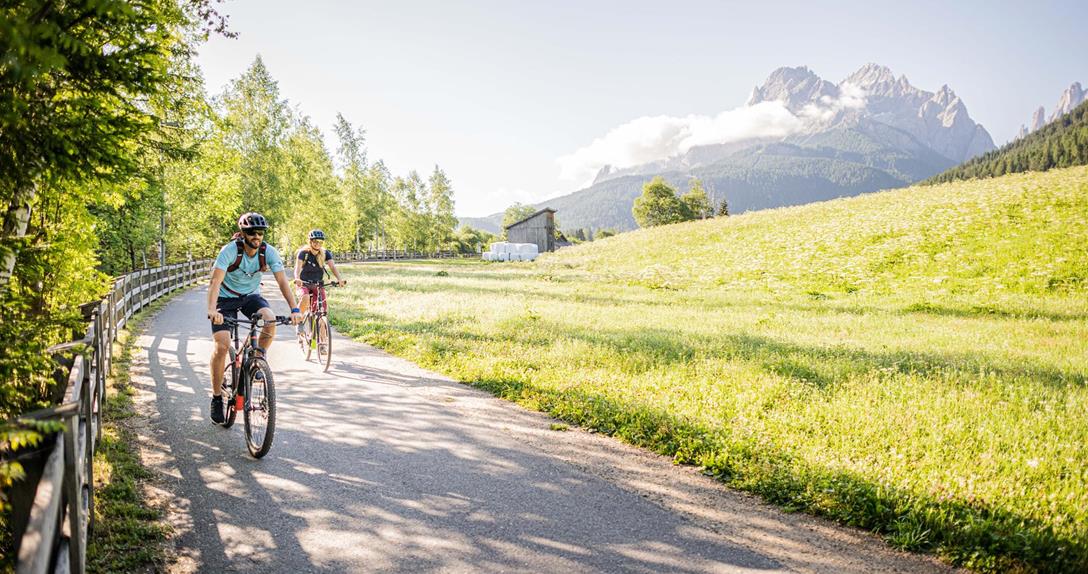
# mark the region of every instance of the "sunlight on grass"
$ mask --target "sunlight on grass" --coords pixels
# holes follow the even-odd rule
[[[813,205],[639,231],[545,255],[534,264],[495,264],[467,261],[361,265],[350,269],[351,288],[332,295],[333,320],[342,331],[512,400],[674,457],[791,509],[803,509],[881,533],[901,548],[935,551],[954,562],[987,571],[1088,569],[1088,297],[1088,168],[1073,169],[889,192]]]

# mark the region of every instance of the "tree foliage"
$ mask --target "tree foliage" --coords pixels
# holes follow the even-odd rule
[[[538,209],[533,206],[516,202],[507,208],[504,212],[501,226],[505,228],[526,218],[535,213]]]
[[[690,183],[690,187],[688,192],[681,196],[681,200],[685,205],[690,216],[695,219],[705,219],[713,216],[714,211],[706,192],[701,181],[697,178],[693,178]]]
[[[78,0],[67,2],[28,0],[0,5],[0,137],[0,291],[0,420],[55,402],[62,387],[52,379],[51,345],[72,339],[84,328],[78,303],[95,299],[107,289],[109,279],[97,270],[98,225],[114,217],[104,241],[123,245],[121,228],[140,235],[145,225],[119,210],[128,201],[145,205],[143,217],[155,208],[149,192],[137,182],[153,151],[173,155],[162,132],[165,119],[158,106],[183,79],[174,73],[191,57],[191,39],[215,14],[206,1],[144,0],[138,3],[119,0]],[[0,555],[10,557],[5,489],[20,472],[19,463],[9,458],[16,443],[0,440],[0,523]],[[37,431],[0,421],[0,435],[32,437]]]
[[[632,208],[632,214],[640,227],[649,227],[674,223],[688,220],[692,218],[690,209],[677,195],[676,190],[661,177],[656,177],[644,185],[642,195],[636,199]]]

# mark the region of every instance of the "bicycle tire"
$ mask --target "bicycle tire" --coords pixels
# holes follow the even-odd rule
[[[244,420],[246,443],[250,453],[255,458],[263,458],[271,448],[274,437],[276,408],[275,401],[275,390],[272,372],[264,358],[254,357],[247,365],[246,386],[247,390],[244,402]]]
[[[235,407],[234,395],[236,395],[239,384],[239,375],[237,367],[235,363],[236,357],[236,351],[231,347],[229,349],[228,362],[224,370],[223,389],[230,391],[225,393],[224,416],[224,422],[220,425],[224,428],[230,428],[235,422],[237,414]]]
[[[332,347],[332,337],[331,328],[327,316],[322,316],[318,319],[315,337],[317,341],[318,361],[323,367],[323,371],[327,371],[331,365]],[[324,341],[321,340],[324,336]]]
[[[312,313],[307,316],[304,322],[306,324],[307,336],[305,351],[306,349],[306,361],[310,361],[315,343],[315,337],[316,317]]]

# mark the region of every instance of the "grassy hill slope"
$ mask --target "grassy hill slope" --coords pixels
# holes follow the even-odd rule
[[[549,254],[533,264],[490,264],[472,261],[370,265],[352,270],[352,287],[333,294],[333,315],[342,331],[520,403],[674,457],[785,507],[811,512],[881,533],[898,548],[937,552],[952,562],[986,571],[1088,571],[1088,303],[1088,167],[900,190],[633,232]]]

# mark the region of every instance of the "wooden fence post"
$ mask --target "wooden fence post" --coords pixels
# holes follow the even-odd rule
[[[76,442],[78,438],[78,411],[66,417],[67,429],[63,432],[64,452],[64,476],[62,489],[67,500],[67,509],[69,533],[69,564],[70,572],[77,573],[84,572],[84,557],[82,523],[80,515],[81,505],[80,488],[78,483],[76,453]]]

